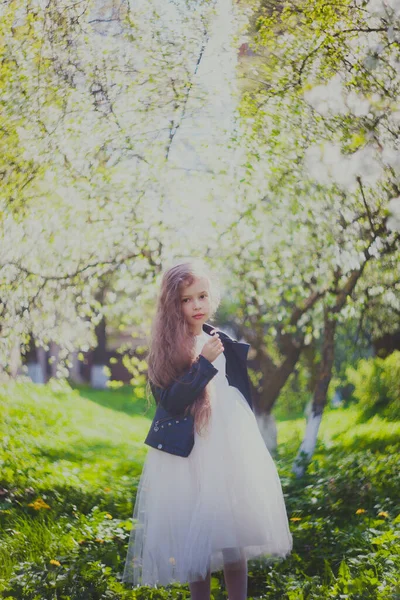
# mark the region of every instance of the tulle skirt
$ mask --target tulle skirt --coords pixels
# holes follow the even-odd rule
[[[138,486],[133,515],[133,522],[122,581],[136,586],[146,585],[156,587],[175,582],[184,583],[204,579],[209,571],[219,571],[228,563],[257,557],[269,560],[286,556],[292,550],[292,542],[280,480],[273,460],[261,436],[254,413],[239,390],[227,384],[224,389],[214,390],[211,400],[212,414],[207,432],[200,435],[195,430],[195,443],[189,457],[180,457],[149,447]]]

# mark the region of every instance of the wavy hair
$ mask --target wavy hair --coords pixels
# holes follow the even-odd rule
[[[220,303],[220,292],[219,283],[215,276],[203,261],[196,258],[185,262],[181,262],[169,268],[163,273],[159,292],[157,300],[155,316],[152,323],[147,359],[148,367],[148,380],[147,391],[150,391],[150,380],[158,387],[164,388],[176,380],[192,365],[196,358],[196,337],[192,334],[183,312],[181,298],[181,292],[187,286],[193,284],[196,279],[205,277],[208,282],[210,302],[210,313],[209,320],[211,321]],[[211,413],[209,385],[206,385],[193,403],[185,410],[185,414],[192,413],[196,429],[199,434],[208,426]]]

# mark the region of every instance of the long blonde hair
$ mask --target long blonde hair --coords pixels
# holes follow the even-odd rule
[[[195,259],[174,265],[167,269],[162,276],[161,285],[157,300],[155,317],[152,323],[147,359],[148,367],[148,382],[147,391],[150,392],[149,382],[153,382],[158,387],[165,388],[180,376],[187,369],[192,365],[196,357],[196,338],[192,333],[183,313],[181,298],[181,293],[185,286],[191,285],[197,278],[203,277],[207,279],[209,286],[210,303],[211,309],[209,319],[211,321],[220,303],[220,294],[219,283],[215,276],[202,260]],[[209,422],[211,411],[209,385],[206,385],[194,402],[185,411],[185,415],[189,412],[193,415],[197,432],[200,434]]]

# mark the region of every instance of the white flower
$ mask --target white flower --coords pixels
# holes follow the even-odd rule
[[[368,100],[362,96],[353,91],[351,91],[347,96],[345,102],[350,111],[357,117],[366,116],[369,112],[370,108],[370,104]]]
[[[370,0],[366,8],[371,15],[381,17],[385,16],[389,13],[394,13],[397,17],[400,13],[400,0]]]
[[[322,150],[321,145],[315,144],[306,149],[305,153],[304,164],[309,173],[310,177],[323,184],[329,184],[329,175],[326,168],[322,163]]]
[[[396,172],[400,172],[400,151],[393,148],[387,147],[382,150],[382,162],[387,165],[393,168]]]
[[[344,101],[342,90],[342,85],[340,75],[336,75],[325,85],[318,85],[304,92],[304,99],[320,113],[325,116],[330,112],[336,114],[346,112],[346,107]]]
[[[340,186],[346,189],[356,185],[357,177],[361,178],[365,184],[372,185],[381,177],[383,170],[378,160],[374,149],[368,145],[358,150],[353,155],[344,155],[341,151],[340,145],[329,142],[323,144],[310,146],[305,155],[305,165],[312,177],[321,184],[335,183]]]
[[[390,215],[387,221],[387,228],[390,230],[400,231],[400,197],[396,197],[391,199],[388,204]]]
[[[354,153],[351,157],[352,166],[354,175],[362,178],[363,182],[372,185],[381,177],[383,170],[377,158],[375,150],[370,146],[365,146]]]

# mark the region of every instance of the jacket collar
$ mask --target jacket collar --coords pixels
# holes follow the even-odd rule
[[[217,327],[214,326],[207,323],[204,323],[202,327],[203,331],[204,331],[209,334],[214,329],[216,329],[221,339],[225,342],[239,343],[237,341],[233,339],[227,334],[222,331]]]
[[[240,342],[232,338],[227,334],[219,330],[219,328],[211,325],[207,323],[204,323],[202,328],[206,333],[210,334],[212,329],[216,329],[222,341],[229,353],[232,351],[239,356],[242,362],[246,363],[247,359],[247,355],[250,348],[250,344],[246,342]]]

